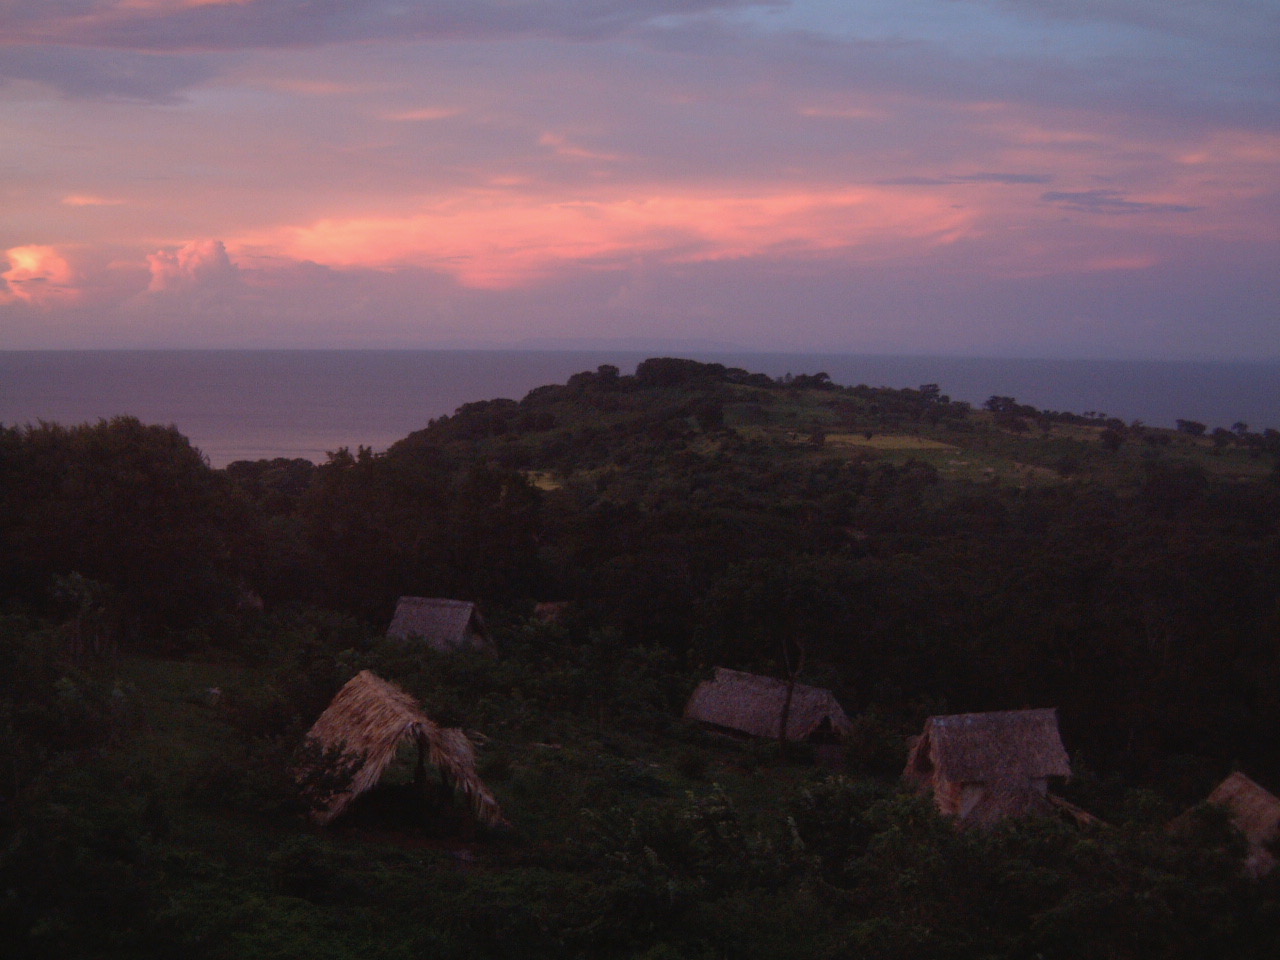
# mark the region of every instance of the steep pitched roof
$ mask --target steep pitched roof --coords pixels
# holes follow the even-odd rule
[[[387,633],[388,637],[399,639],[420,638],[433,648],[445,652],[469,648],[486,649],[489,645],[482,620],[473,603],[458,600],[404,596],[400,598]]]
[[[1069,760],[1060,738],[1055,708],[938,716],[928,718],[922,737],[913,750],[912,757],[928,756],[937,769],[937,777],[953,782],[1025,781],[1070,774]]]
[[[1246,869],[1255,877],[1269,873],[1276,861],[1266,848],[1280,839],[1280,799],[1238,770],[1225,779],[1209,796],[1207,802],[1225,808],[1228,812],[1232,822],[1244,836],[1250,847]]]
[[[374,787],[394,758],[401,743],[413,739],[426,748],[428,758],[469,801],[478,819],[487,823],[499,823],[502,819],[497,803],[476,773],[474,748],[462,730],[438,727],[421,709],[416,701],[399,687],[366,670],[359,673],[341,689],[307,734],[306,741],[312,753],[297,772],[299,780],[307,784],[315,821],[324,825],[338,816],[361,794]],[[325,773],[334,774],[325,785],[319,785]]]
[[[685,709],[685,717],[759,737],[777,738],[788,685],[786,681],[717,667],[713,679],[702,683],[694,691]],[[852,727],[849,718],[829,690],[795,683],[787,723],[786,740],[803,740],[813,734],[826,722],[837,732],[848,732]]]

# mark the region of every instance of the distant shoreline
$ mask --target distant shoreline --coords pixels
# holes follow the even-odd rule
[[[944,394],[979,405],[992,395],[1010,396],[1041,409],[1107,415],[1169,428],[1180,418],[1228,428],[1240,421],[1257,430],[1280,427],[1280,361],[1023,359],[899,355],[617,350],[482,349],[290,350],[157,350],[0,351],[0,424],[47,422],[78,423],[126,413],[148,422],[174,424],[219,467],[237,459],[289,457],[323,460],[327,450],[364,445],[379,450],[465,403],[502,397],[518,400],[534,387],[565,381],[571,374],[613,363],[627,373],[648,356],[681,355],[773,375],[826,372],[838,384],[902,388],[937,382]]]

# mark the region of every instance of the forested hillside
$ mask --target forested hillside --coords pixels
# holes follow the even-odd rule
[[[1234,768],[1280,790],[1280,432],[1180,421],[1177,430],[1029,407],[1000,395],[975,409],[926,384],[914,390],[835,385],[821,372],[783,379],[669,357],[645,361],[631,377],[610,366],[513,398],[469,404],[378,453],[338,450],[324,463],[257,460],[214,471],[176,430],[123,418],[86,426],[0,427],[0,933],[24,957],[506,957],[1271,957],[1280,952],[1280,879],[1241,876],[1242,842],[1215,808],[1166,828]],[[445,799],[406,802],[411,763],[342,824],[309,826],[291,773],[304,733],[343,683],[365,668],[401,685],[439,722],[478,733],[480,767],[511,825],[483,829]],[[1091,827],[1045,818],[962,832],[898,785],[908,740],[932,714],[1056,706],[1075,775],[1057,791],[1105,822]],[[816,767],[806,746],[726,740],[679,719],[685,699],[719,665],[831,688],[855,723],[843,770]],[[485,612],[499,655],[445,655],[382,637],[399,595],[470,599]]]

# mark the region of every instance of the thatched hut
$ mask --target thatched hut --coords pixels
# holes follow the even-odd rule
[[[990,825],[1005,817],[1054,812],[1048,796],[1048,778],[1070,776],[1069,760],[1059,736],[1056,709],[1043,709],[929,717],[922,735],[914,741],[903,775],[905,780],[920,790],[931,792],[940,811],[966,824]]]
[[[834,745],[853,728],[849,718],[829,690],[724,668],[716,668],[713,678],[700,684],[693,693],[685,709],[684,716],[720,730],[746,736],[811,742],[820,745]],[[783,731],[784,713],[787,725]]]
[[[1268,848],[1280,839],[1280,799],[1238,770],[1229,776],[1212,791],[1206,802],[1225,808],[1234,826],[1243,834],[1248,846],[1244,871],[1253,878],[1259,878],[1271,872],[1277,860]]]
[[[419,772],[427,761],[436,766],[455,790],[465,796],[479,822],[493,825],[503,821],[496,801],[476,773],[474,746],[462,730],[440,727],[423,712],[417,702],[402,689],[365,669],[341,689],[307,734],[304,746],[305,759],[296,773],[313,808],[313,819],[323,826],[339,816],[357,797],[375,787],[403,743],[412,742],[417,744]]]
[[[447,599],[403,596],[399,599],[393,618],[387,632],[387,637],[404,640],[417,638],[433,649],[443,652],[469,650],[492,651],[492,642],[480,613],[472,602]]]

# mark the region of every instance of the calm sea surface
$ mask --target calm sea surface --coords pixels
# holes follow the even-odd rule
[[[364,444],[379,450],[466,402],[501,397],[519,399],[536,386],[564,381],[571,374],[612,362],[628,374],[646,356],[662,354],[602,350],[574,352],[434,351],[0,351],[0,423],[9,425],[51,421],[72,424],[128,413],[146,422],[176,425],[218,468],[234,460],[284,456],[323,461],[327,451]],[[979,404],[996,393],[1045,409],[1100,413],[1170,427],[1177,418],[1199,420],[1214,428],[1244,421],[1254,430],[1280,426],[1280,362],[1244,363],[994,359],[904,356],[694,353],[684,355],[774,375],[826,372],[839,384],[904,387],[936,382],[951,398]]]

